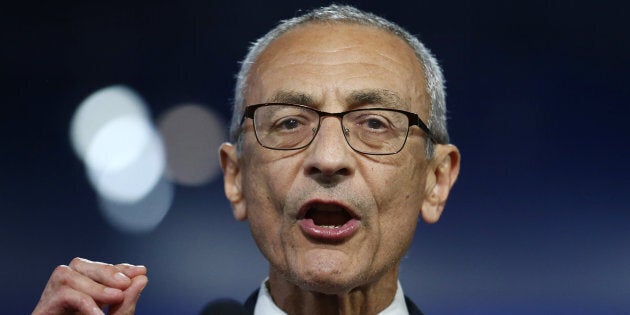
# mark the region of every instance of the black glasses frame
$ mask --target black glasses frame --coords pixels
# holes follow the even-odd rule
[[[439,143],[429,128],[421,119],[417,114],[403,110],[388,108],[360,108],[336,113],[332,113],[318,110],[308,106],[298,104],[282,103],[265,103],[250,105],[245,108],[241,121],[241,125],[246,118],[254,120],[254,113],[259,108],[272,105],[283,105],[303,108],[314,112],[318,114],[319,118],[318,128],[316,132],[308,143],[302,146],[294,148],[274,148],[263,145],[260,141],[254,125],[254,129],[257,141],[263,147],[274,150],[297,150],[302,149],[310,145],[316,136],[319,129],[319,124],[321,124],[321,118],[327,116],[338,117],[341,121],[346,114],[358,111],[371,110],[383,110],[401,113],[407,116],[409,122],[408,127],[417,126],[422,129],[429,139],[434,143]],[[375,155],[391,155],[400,152],[406,143],[409,130],[408,128],[404,143],[398,151],[391,153],[368,153],[356,149],[346,141],[351,148],[356,151],[364,154]],[[342,124],[342,132],[345,133],[346,131]]]

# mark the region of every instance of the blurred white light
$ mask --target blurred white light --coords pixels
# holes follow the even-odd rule
[[[127,87],[121,85],[117,85],[101,89],[93,93],[80,104],[73,117],[71,123],[70,134],[73,147],[77,155],[83,160],[86,150],[95,134],[106,124],[110,121],[119,117],[131,115],[144,118],[148,117],[145,103],[137,93]]]
[[[85,164],[88,178],[101,199],[101,209],[110,223],[119,229],[126,231],[146,231],[156,227],[166,214],[171,204],[173,196],[172,184],[163,177],[166,169],[166,162],[164,146],[159,134],[151,122],[146,105],[140,96],[128,87],[119,85],[99,89],[81,103],[72,119],[70,134],[72,145],[77,155]]]
[[[162,178],[145,197],[134,203],[121,202],[117,202],[111,199],[105,198],[100,199],[100,207],[103,214],[107,221],[113,226],[122,231],[136,233],[147,232],[152,230],[157,227],[167,214],[172,204],[174,193],[174,189],[172,184],[167,178]]]
[[[92,183],[101,196],[113,201],[130,203],[137,202],[150,192],[164,173],[165,167],[165,159],[163,146],[159,137],[146,120],[133,116],[125,116],[113,120],[103,126],[93,138],[86,152],[85,161],[88,171],[88,175]]]
[[[220,173],[220,167],[218,159],[218,149],[221,143],[226,140],[225,123],[215,113],[204,107],[193,104],[186,104],[175,107],[162,116],[158,125],[166,148],[168,165],[168,174],[172,180],[179,184],[191,186],[199,186],[207,183]]]

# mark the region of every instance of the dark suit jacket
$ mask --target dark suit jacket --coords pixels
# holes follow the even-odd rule
[[[249,314],[253,315],[258,295],[259,291],[260,290],[257,290],[251,294],[246,301],[244,305],[248,313]],[[423,314],[417,306],[407,297],[405,297],[405,302],[410,315],[423,315]]]

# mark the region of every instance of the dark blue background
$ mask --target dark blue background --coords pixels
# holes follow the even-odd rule
[[[435,225],[422,224],[401,269],[404,290],[429,314],[630,314],[630,237],[628,145],[630,26],[627,7],[620,1],[489,1],[348,1],[364,9],[388,17],[419,36],[440,60],[446,74],[451,135],[463,154],[462,171],[442,220]],[[125,234],[113,228],[100,215],[96,196],[69,144],[69,122],[78,104],[93,91],[112,84],[125,84],[137,90],[148,102],[154,117],[181,102],[201,102],[228,119],[234,73],[249,44],[284,18],[322,3],[306,1],[278,1],[271,3],[254,1],[110,2],[27,2],[1,7],[0,82],[0,210],[0,301],[3,314],[24,314],[33,309],[52,269],[78,256],[104,261],[142,263],[149,267],[150,283],[141,300],[137,314],[195,314],[210,300],[219,297],[245,298],[263,279],[267,266],[250,238],[247,225],[233,221],[219,178],[200,188],[177,187],[174,205],[160,226],[148,234]]]

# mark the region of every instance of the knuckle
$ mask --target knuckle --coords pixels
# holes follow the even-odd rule
[[[69,272],[71,270],[69,270],[70,268],[66,265],[60,265],[56,267],[53,272],[55,274],[59,274],[61,275]]]
[[[68,287],[61,287],[63,288],[59,288],[56,292],[56,298],[61,301],[65,301],[69,300],[72,295],[73,291],[73,290]]]
[[[103,265],[101,270],[104,272],[104,275],[109,276],[113,276],[113,275],[122,271],[119,267],[113,265],[109,265]]]
[[[52,282],[58,283],[59,285],[63,285],[67,284],[69,280],[72,275],[72,271],[69,266],[64,265],[60,265],[55,268],[51,277]]]
[[[86,262],[86,260],[82,258],[78,257],[76,257],[72,259],[69,265],[70,265],[70,267],[74,268],[78,265],[82,263]]]
[[[77,291],[68,287],[63,287],[56,291],[54,299],[54,303],[68,309],[80,311],[90,309],[95,303],[92,297],[82,292]]]
[[[91,298],[86,295],[80,295],[82,296],[78,297],[77,305],[79,309],[83,310],[87,310],[91,308],[95,303]]]
[[[62,287],[55,291],[51,299],[53,301],[51,301],[53,305],[64,306],[72,306],[73,304],[73,292],[70,288],[66,287]]]

